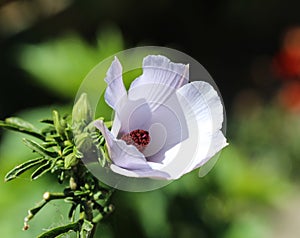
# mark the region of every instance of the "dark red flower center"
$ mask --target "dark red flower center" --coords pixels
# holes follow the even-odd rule
[[[127,145],[133,145],[141,152],[143,151],[150,142],[150,136],[148,131],[137,129],[138,130],[134,130],[129,133],[122,136],[121,139],[125,141]]]

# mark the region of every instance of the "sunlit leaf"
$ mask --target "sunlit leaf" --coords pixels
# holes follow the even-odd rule
[[[26,121],[22,119],[15,117],[12,117],[5,119],[5,121],[0,121],[0,127],[20,132],[31,135],[40,139],[44,140],[44,137],[33,125]]]
[[[52,229],[51,229],[44,233],[38,236],[37,238],[51,238],[56,237],[60,235],[64,234],[70,231],[79,231],[80,227],[80,223],[78,222],[73,222],[75,223],[71,223],[64,226],[56,227]]]
[[[41,155],[46,157],[50,157],[54,158],[58,156],[58,153],[53,151],[50,151],[38,144],[38,143],[28,139],[24,138],[23,140],[24,144],[34,151]]]
[[[37,158],[35,159],[29,160],[17,166],[9,172],[7,173],[5,177],[5,181],[9,181],[15,178],[23,173],[29,169],[45,161],[45,159],[41,158]]]
[[[53,162],[51,161],[47,161],[46,163],[38,168],[32,173],[31,178],[33,180],[34,180],[40,177],[52,169]]]

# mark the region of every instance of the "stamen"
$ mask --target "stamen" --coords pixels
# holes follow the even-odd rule
[[[129,133],[122,136],[121,139],[125,141],[127,145],[133,145],[141,152],[143,151],[150,142],[150,136],[148,131],[138,129],[133,131],[132,131]]]

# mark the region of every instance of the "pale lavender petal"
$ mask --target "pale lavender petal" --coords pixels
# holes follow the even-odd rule
[[[162,163],[165,157],[165,152],[177,144],[188,138],[188,128],[185,116],[180,103],[179,103],[175,93],[165,102],[165,103],[156,109],[152,116],[150,131],[150,135],[151,139],[150,143],[144,152],[145,156],[146,156],[148,161]],[[152,146],[152,142],[155,146],[160,140],[164,139],[164,143],[160,142],[162,147]]]
[[[210,159],[214,155],[227,145],[226,139],[221,131],[223,119],[223,106],[220,98],[217,93],[211,85],[205,82],[197,81],[186,85],[179,89],[177,92],[178,97],[186,116],[187,123],[189,128],[189,138],[181,143],[181,149],[188,151],[193,151],[189,165],[184,170],[180,176],[202,165]],[[196,140],[198,144],[194,144]]]
[[[184,85],[188,82],[189,74],[189,66],[184,64],[176,63],[171,62],[168,58],[160,55],[151,55],[144,58],[143,63],[143,74],[132,82],[129,90],[128,95],[129,99],[132,100],[144,99],[148,102],[150,107],[153,112],[162,104],[179,88]]]
[[[121,122],[121,126],[119,130],[118,137],[118,138],[125,134],[129,133],[129,132],[137,129],[148,130],[150,126],[150,122],[152,117],[152,114],[148,104],[144,99],[134,101],[128,100],[118,112],[116,115],[120,121]]]
[[[154,170],[149,167],[149,169],[145,170],[130,170],[122,168],[113,164],[111,166],[111,170],[115,172],[116,173],[129,177],[144,178],[164,179],[169,179],[170,177],[170,175],[164,172],[158,170]]]
[[[109,106],[113,108],[115,111],[119,111],[117,110],[122,107],[123,103],[126,102],[127,98],[127,92],[123,83],[122,76],[122,67],[117,57],[115,57],[115,58],[107,72],[105,80],[106,81],[108,85],[105,94],[105,100]]]
[[[115,139],[111,132],[110,132],[101,120],[97,120],[94,124],[101,132],[104,137],[105,137],[108,147],[110,157],[113,162],[113,163],[122,168],[133,170],[149,170],[149,166],[144,156],[141,152],[139,152],[135,146],[129,145],[128,145],[122,140]]]
[[[166,173],[161,171],[153,170],[146,160],[142,153],[139,152],[135,147],[131,145],[127,145],[124,141],[115,139],[109,130],[104,125],[103,121],[97,120],[94,124],[101,132],[105,138],[108,145],[109,154],[113,163],[111,166],[112,171],[119,174],[130,177],[153,178],[168,179],[169,175]]]

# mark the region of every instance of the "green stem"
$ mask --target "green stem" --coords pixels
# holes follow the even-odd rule
[[[28,209],[28,214],[24,219],[24,225],[23,230],[27,230],[29,226],[28,227],[28,222],[43,208],[46,204],[52,200],[58,199],[62,199],[68,197],[68,196],[62,193],[53,193],[45,192],[43,196],[43,200],[39,202],[36,206],[29,210]]]

